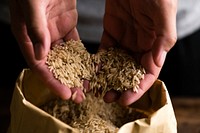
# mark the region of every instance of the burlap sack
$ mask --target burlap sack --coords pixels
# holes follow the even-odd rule
[[[51,99],[53,95],[36,77],[29,69],[24,69],[19,76],[17,80],[12,99],[11,108],[10,106],[11,114],[11,121],[8,133],[76,133],[77,131],[68,125],[57,119],[39,108],[39,106],[43,104],[47,101]],[[177,133],[177,124],[172,104],[167,90],[163,82],[158,79],[151,88],[147,91],[144,96],[130,107],[136,108],[143,111],[147,114],[149,114],[148,118],[137,119],[137,120],[127,123],[119,129],[118,133]]]

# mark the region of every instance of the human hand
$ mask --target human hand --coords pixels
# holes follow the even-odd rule
[[[77,97],[73,100],[78,103],[83,100],[83,93],[80,89],[76,88],[71,89],[62,84],[54,78],[52,73],[50,72],[45,63],[47,59],[47,55],[51,47],[56,44],[71,39],[78,40],[79,36],[76,28],[77,20],[76,0],[43,0],[45,1],[37,0],[11,0],[10,3],[11,23],[11,27],[14,34],[17,40],[21,50],[28,64],[32,71],[34,71],[49,88],[52,91],[57,95],[64,99],[69,99],[73,92],[77,91]]]
[[[173,47],[175,43],[177,38],[176,31],[176,23],[177,1],[175,0],[126,0],[128,1],[120,0],[106,0],[106,6],[104,20],[104,30],[101,42],[100,49],[105,49],[114,45],[119,45],[128,50],[132,51],[133,56],[139,58],[141,65],[145,68],[146,72],[144,79],[141,82],[139,86],[140,88],[137,94],[131,90],[128,90],[121,94],[119,94],[114,91],[109,91],[104,97],[105,102],[112,102],[116,101],[123,105],[129,105],[136,101],[148,90],[158,77],[158,76],[163,65],[168,51]]]

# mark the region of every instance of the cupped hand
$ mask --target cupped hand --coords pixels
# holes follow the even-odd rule
[[[145,77],[141,82],[139,86],[140,88],[138,93],[128,90],[121,94],[117,93],[113,90],[108,92],[104,97],[105,102],[112,102],[116,101],[125,106],[133,103],[139,99],[152,85],[158,77],[165,60],[168,51],[173,47],[175,43],[177,38],[176,31],[176,24],[177,0],[126,0],[128,1],[120,0],[106,0],[106,6],[104,20],[104,30],[101,42],[100,49],[105,49],[114,45],[119,45],[128,50],[132,52],[133,56],[139,59],[139,61],[146,71]]]
[[[69,99],[71,96],[77,89],[71,89],[66,86],[61,84],[59,81],[54,78],[52,73],[48,69],[46,63],[47,55],[51,47],[56,44],[71,39],[77,40],[79,37],[76,27],[77,21],[77,17],[76,0],[16,0],[11,0],[10,3],[11,23],[11,27],[14,34],[19,44],[21,50],[31,70],[35,72],[38,76],[49,88],[51,90],[57,95],[64,99]],[[78,103],[83,100],[83,91],[77,91],[78,93],[76,98],[74,101]]]

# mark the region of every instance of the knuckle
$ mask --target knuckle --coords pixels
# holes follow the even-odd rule
[[[175,44],[177,40],[177,36],[175,35],[168,36],[170,35],[166,36],[161,37],[163,38],[163,40],[162,38],[164,46],[166,51],[168,52]]]
[[[177,40],[177,36],[173,36],[175,35],[168,37],[167,36],[166,40],[169,46],[171,46],[171,47],[175,45],[173,44],[175,44]]]

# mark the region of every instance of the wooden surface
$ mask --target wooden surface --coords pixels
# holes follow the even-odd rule
[[[191,98],[183,97],[174,97],[176,98],[171,98],[175,113],[178,125],[178,133],[200,133],[200,96],[199,98],[189,97]]]

